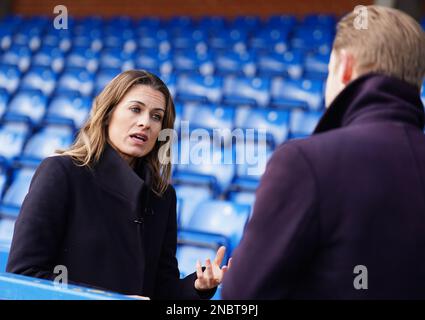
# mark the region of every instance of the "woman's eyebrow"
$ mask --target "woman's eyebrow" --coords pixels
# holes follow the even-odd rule
[[[137,103],[141,105],[146,106],[146,104],[140,101],[136,100],[132,100],[128,102],[133,103]],[[165,109],[163,108],[153,108],[153,110],[156,110],[165,112]]]

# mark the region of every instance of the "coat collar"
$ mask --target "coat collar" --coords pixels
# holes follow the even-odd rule
[[[106,143],[101,157],[98,163],[94,167],[94,174],[97,180],[102,186],[106,190],[130,202],[132,209],[135,210],[139,204],[141,193],[144,186],[147,167],[142,160],[137,162],[136,169],[132,169],[128,164],[109,143]]]
[[[315,129],[313,134],[324,132],[334,129],[360,123],[384,121],[397,121],[411,124],[423,130],[424,126],[424,113],[423,106],[418,88],[399,79],[379,74],[371,73],[360,77],[353,81],[337,96],[323,116]]]

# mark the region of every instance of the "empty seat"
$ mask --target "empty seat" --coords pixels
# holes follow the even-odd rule
[[[252,129],[256,130],[261,129],[266,133],[266,137],[273,147],[283,142],[287,139],[289,123],[289,115],[288,111],[268,108],[261,109],[246,107],[238,107],[236,111],[235,128]]]
[[[4,64],[7,64],[16,66],[21,72],[25,72],[29,68],[31,61],[31,51],[27,46],[23,46],[13,45],[11,47],[0,56],[0,62]]]
[[[81,96],[78,94],[62,94],[53,97],[49,105],[49,106],[45,121],[50,124],[56,123],[60,123],[71,124],[76,128],[80,128],[84,123],[88,117],[91,107],[91,99],[87,97]]]
[[[301,52],[297,51],[286,51],[282,53],[272,52],[265,54],[260,54],[257,60],[258,70],[259,74],[263,76],[287,76],[294,79],[297,79],[301,77],[303,73],[303,56]]]
[[[242,205],[227,201],[221,200],[209,200],[201,203],[196,207],[192,216],[188,224],[188,230],[192,230],[198,232],[214,235],[220,235],[226,237],[228,244],[228,253],[231,253],[235,247],[239,244],[241,238],[246,224],[249,218],[250,210],[249,206]],[[210,240],[214,240],[213,236]]]
[[[9,103],[9,107],[6,116],[11,115],[22,118],[35,124],[38,124],[42,119],[46,111],[47,103],[47,98],[41,91],[37,90],[19,90]]]
[[[9,95],[7,91],[5,89],[1,88],[0,89],[0,118],[4,115],[7,109],[7,105],[9,100]]]
[[[232,129],[235,115],[235,108],[230,106],[207,104],[186,104],[184,110],[183,119],[189,122],[190,128],[194,129],[199,128],[209,129],[212,133],[214,129],[222,130],[221,129],[229,130],[229,134]]]
[[[25,197],[28,192],[31,180],[35,172],[35,168],[22,168],[15,170],[12,176],[12,183],[7,189],[3,197],[2,202],[0,206],[0,215],[4,217],[15,218],[18,216],[21,206]]]
[[[100,56],[99,65],[100,68],[117,68],[123,70],[134,69],[134,58],[133,54],[124,51],[119,47],[115,47],[113,48],[107,48],[102,51]]]
[[[21,79],[21,73],[18,67],[17,66],[9,65],[2,64],[1,66],[0,64],[0,88],[4,88],[5,89],[10,93],[14,93],[18,87]]]
[[[137,53],[135,59],[135,64],[137,69],[142,69],[146,70],[155,74],[170,74],[173,69],[173,66],[170,52],[159,52],[155,50],[142,50]]]
[[[82,95],[88,96],[91,95],[94,87],[94,76],[86,70],[81,68],[74,68],[65,70],[61,77],[59,78],[57,86],[57,92],[61,93],[69,91],[74,91],[78,92]]]
[[[218,103],[222,100],[222,78],[213,76],[208,76],[204,77],[199,75],[181,75],[177,80],[176,91],[177,89],[177,94],[176,98],[187,101],[197,101],[205,103],[207,102]]]
[[[216,73],[222,75],[228,75],[245,76],[250,77],[255,76],[256,72],[256,66],[253,55],[247,52],[237,52],[232,51],[226,52],[218,53],[214,59],[215,65]]]
[[[301,108],[313,110],[321,110],[324,106],[324,98],[323,81],[303,79],[298,80],[286,79],[280,77],[273,79],[271,87],[272,105],[283,108]]]
[[[184,51],[174,53],[173,58],[173,68],[176,72],[185,73],[198,73],[204,76],[212,75],[214,72],[214,64],[211,56],[207,53],[199,53],[191,51],[183,52]]]
[[[94,94],[97,95],[101,92],[108,83],[116,76],[121,73],[121,70],[117,68],[108,68],[106,69],[100,69],[97,73],[95,77],[94,90]]]
[[[8,161],[12,161],[16,157],[20,155],[23,149],[23,147],[28,137],[30,130],[28,124],[21,122],[13,122],[7,123],[6,121],[0,128],[0,157]]]
[[[264,107],[268,105],[270,98],[270,83],[269,79],[256,77],[254,78],[246,78],[230,76],[225,78],[223,88],[224,99],[224,103],[238,105],[256,105],[262,107]]]
[[[182,139],[178,149],[179,155],[179,161],[173,178],[175,182],[203,185],[209,186],[215,193],[219,193],[228,188],[234,175],[234,149],[230,146],[222,146],[220,141],[216,144],[210,140],[210,135],[206,132],[200,132],[205,133],[199,142],[196,136],[189,140]]]
[[[89,48],[83,47],[75,47],[68,55],[65,61],[66,68],[82,68],[86,69],[91,72],[95,72],[98,68],[98,53],[94,51]]]
[[[193,211],[198,204],[204,201],[212,199],[213,195],[212,191],[208,188],[202,187],[195,185],[184,184],[180,184],[175,186],[176,194],[179,200],[178,221],[178,226],[184,228],[188,226],[188,223],[193,213]]]
[[[321,80],[325,79],[328,73],[328,66],[330,58],[330,53],[310,53],[306,55],[304,63],[305,70],[304,77],[309,78],[316,78]]]
[[[311,134],[314,130],[317,124],[322,116],[322,112],[316,111],[309,111],[295,110],[291,112],[290,119],[290,138],[299,138],[307,136]]]
[[[32,65],[40,67],[51,67],[53,71],[57,73],[62,71],[65,63],[63,51],[58,47],[59,43],[58,46],[44,46],[33,56],[32,61]]]
[[[71,145],[74,139],[74,133],[73,129],[67,126],[53,125],[49,125],[43,128],[32,136],[28,141],[24,149],[22,157],[18,160],[23,164],[36,166],[46,157],[53,155],[57,149],[66,149]]]
[[[22,80],[20,87],[22,89],[37,89],[43,92],[44,95],[48,96],[52,93],[55,88],[57,77],[55,72],[49,67],[44,67],[38,66],[40,67],[32,67],[25,75]]]

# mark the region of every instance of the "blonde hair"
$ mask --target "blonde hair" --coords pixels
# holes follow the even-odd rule
[[[95,99],[93,103],[89,118],[80,130],[76,139],[72,145],[68,150],[57,150],[58,154],[70,156],[75,161],[78,166],[86,166],[91,167],[99,161],[103,152],[108,139],[107,127],[111,116],[116,106],[132,86],[139,85],[146,85],[162,93],[166,102],[166,107],[161,129],[173,129],[175,117],[175,107],[170,93],[166,85],[156,76],[144,70],[130,70],[117,75],[103,90]],[[162,195],[165,191],[170,183],[171,169],[171,161],[165,164],[161,163],[158,153],[160,149],[168,141],[160,141],[158,140],[151,152],[144,157],[152,172],[152,190],[158,195]]]
[[[355,59],[355,69],[360,74],[371,72],[376,72],[395,77],[405,81],[420,88],[425,74],[425,34],[421,26],[410,16],[398,10],[386,7],[372,5],[364,7],[367,11],[367,30],[355,26],[360,12],[354,11],[343,17],[337,26],[337,32],[333,46],[338,61],[338,50],[345,49],[354,55]]]

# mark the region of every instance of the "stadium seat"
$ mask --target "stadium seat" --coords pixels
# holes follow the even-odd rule
[[[330,53],[322,53],[310,53],[306,55],[304,63],[305,70],[304,71],[304,77],[311,79],[317,79],[325,82],[328,72],[328,66],[330,58]]]
[[[11,65],[7,65],[4,64],[0,65],[0,88],[3,88],[7,90],[10,94],[14,93],[17,89],[21,80],[21,72],[20,72],[18,67]]]
[[[25,197],[28,192],[31,180],[35,172],[35,168],[25,167],[20,169],[16,169],[12,175],[12,180],[11,185],[7,188],[2,200],[0,207],[0,216],[4,218],[10,218],[14,219],[18,216],[20,209]]]
[[[276,107],[289,109],[296,108],[308,109],[314,111],[321,110],[324,106],[324,96],[323,81],[318,80],[298,79],[300,80],[285,79],[281,77],[273,79],[271,87],[271,105]]]
[[[204,30],[194,29],[196,30],[190,29],[181,28],[174,31],[172,40],[171,44],[174,50],[180,50],[184,51],[191,50],[195,49],[196,52],[201,53],[206,52],[207,48],[208,36]]]
[[[62,29],[58,30],[53,28],[48,28],[45,35],[42,38],[42,48],[39,50],[44,52],[44,47],[50,47],[59,49],[61,52],[66,53],[69,51],[72,45],[72,37],[71,33],[69,29]],[[72,19],[68,19],[69,27],[71,24]]]
[[[181,140],[178,151],[180,156],[180,160],[174,173],[173,180],[177,183],[186,183],[207,186],[217,195],[227,189],[231,182],[235,172],[234,164],[234,149],[230,146],[222,146],[221,141],[214,145],[214,141],[210,141],[210,136],[206,130],[205,132],[202,132],[201,140],[197,141],[198,137],[193,137],[189,140]]]
[[[6,89],[0,88],[0,118],[4,115],[7,109],[7,107],[9,100],[9,95]]]
[[[176,195],[180,202],[179,206],[178,215],[178,226],[183,228],[187,227],[194,210],[198,204],[204,201],[209,200],[213,198],[213,192],[208,188],[202,187],[195,185],[182,184],[178,185],[175,185]]]
[[[266,54],[262,54],[258,56],[257,63],[258,67],[258,71],[261,76],[285,76],[294,79],[298,79],[302,76],[303,72],[303,56],[301,52],[297,51],[286,51],[282,53],[275,52],[275,50]]]
[[[71,145],[74,139],[74,132],[73,128],[67,126],[53,125],[49,125],[44,127],[39,131],[32,135],[32,136],[28,141],[21,156],[18,160],[20,163],[29,166],[36,166],[45,158],[54,154],[56,149],[66,149]]]
[[[199,75],[182,75],[178,77],[176,87],[177,92],[176,99],[187,101],[193,101],[205,103],[209,102],[214,103],[219,103],[222,98],[222,78],[213,76],[208,76],[204,77]]]
[[[142,50],[137,53],[135,59],[135,64],[137,69],[141,69],[146,70],[155,74],[169,74],[173,71],[173,66],[170,52],[159,52],[155,49],[151,50]]]
[[[236,111],[235,122],[235,127],[245,129],[253,129],[257,130],[262,129],[266,134],[266,138],[273,148],[287,139],[289,123],[289,114],[287,111],[268,108],[261,109],[257,108],[246,107],[238,107]]]
[[[254,78],[245,78],[239,77],[229,76],[225,78],[223,88],[224,99],[224,103],[228,104],[239,105],[256,105],[260,107],[264,107],[268,105],[270,98],[270,83],[269,79],[256,77]]]
[[[44,68],[50,67],[55,73],[59,73],[63,70],[65,61],[63,51],[57,46],[42,46],[42,48],[33,56],[32,61],[32,66],[42,67],[46,67]]]
[[[37,90],[21,90],[17,92],[10,102],[6,116],[20,117],[24,120],[37,124],[41,121],[46,111],[47,105],[47,98],[41,91]]]
[[[292,110],[290,117],[290,128],[289,126],[290,133],[289,138],[300,138],[305,137],[311,134],[314,130],[317,124],[322,116],[322,112],[318,111],[312,111]]]
[[[259,29],[255,31],[250,39],[249,43],[251,48],[257,52],[268,52],[272,48],[282,48],[285,52],[288,48],[288,43],[289,31],[284,29],[278,28],[267,28],[263,29]]]
[[[59,79],[56,89],[57,89],[56,93],[62,93],[72,91],[78,92],[82,95],[86,96],[90,96],[94,88],[94,75],[90,73],[86,70],[81,68],[71,68],[65,70]]]
[[[81,127],[84,123],[88,117],[91,107],[92,102],[90,98],[82,96],[78,94],[61,94],[53,97],[49,105],[48,111],[45,119],[46,123],[51,124],[68,124],[75,127],[77,129]]]
[[[129,70],[130,69],[134,69],[134,58],[133,54],[125,51],[123,51],[121,47],[114,47],[112,48],[107,48],[103,50],[100,55],[99,66],[101,68],[112,68],[121,69],[121,71]]]
[[[203,128],[211,131],[212,133],[214,129],[222,129],[232,131],[235,114],[235,108],[230,106],[225,106],[209,104],[186,104],[184,110],[183,119],[189,122],[190,128],[193,129]]]
[[[247,42],[248,36],[246,31],[235,28],[227,28],[225,29],[219,29],[215,30],[213,34],[210,36],[208,45],[212,50],[216,52],[227,51],[243,52],[247,50]]]
[[[30,129],[27,123],[19,122],[5,122],[0,128],[0,157],[6,161],[10,162],[16,157],[20,155],[23,149],[23,147],[30,133]]]
[[[76,47],[70,51],[66,58],[65,63],[66,68],[80,68],[85,69],[90,72],[94,72],[98,69],[99,59],[99,54],[91,49],[86,47]]]
[[[169,32],[165,29],[161,28],[156,29],[156,28],[150,29],[152,28],[141,28],[139,27],[137,31],[137,36],[138,40],[137,42],[139,49],[155,50],[158,52],[165,53],[171,50],[171,45]]]
[[[256,66],[255,61],[253,55],[247,52],[237,52],[231,51],[229,52],[222,52],[217,54],[215,58],[215,65],[216,73],[223,76],[230,75],[242,76],[251,77],[255,76],[256,72]]]
[[[16,66],[20,72],[25,72],[29,68],[31,61],[31,50],[26,46],[12,45],[9,49],[0,55],[0,63]]]
[[[251,213],[255,202],[255,192],[253,191],[233,191],[228,194],[228,198],[227,199],[232,202],[239,204],[247,205],[251,207]]]
[[[121,70],[117,68],[108,68],[106,69],[99,69],[95,77],[94,84],[94,94],[97,96],[112,79],[116,76],[121,73]]]
[[[174,53],[173,58],[173,68],[177,73],[195,74],[197,73],[204,76],[211,76],[214,72],[214,64],[211,56],[207,53],[200,53],[190,50],[188,51],[182,51]]]
[[[209,200],[201,203],[195,208],[192,216],[188,223],[188,229],[184,230],[188,232],[192,231],[200,233],[199,238],[208,239],[210,236],[210,243],[220,244],[217,240],[217,235],[225,238],[227,242],[228,253],[230,254],[239,243],[250,214],[250,207],[223,200]],[[191,238],[192,242],[195,243],[200,242],[205,243],[204,241],[198,240]]]
[[[20,85],[20,89],[27,89],[32,90],[30,89],[40,90],[45,96],[49,96],[53,92],[55,88],[57,77],[55,72],[49,67],[32,67],[24,76]]]

